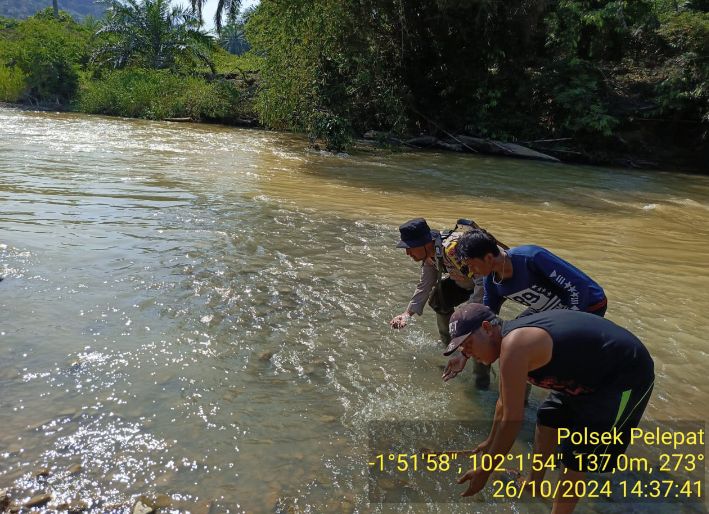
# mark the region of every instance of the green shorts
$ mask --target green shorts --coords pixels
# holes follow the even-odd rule
[[[630,441],[630,429],[637,427],[650,398],[654,383],[654,375],[647,382],[625,390],[613,389],[603,389],[590,394],[576,396],[556,391],[550,393],[537,412],[537,424],[558,429],[566,428],[568,431],[559,431],[559,435],[568,435],[559,441],[564,465],[570,469],[577,471],[610,472],[615,469],[618,456],[624,454]],[[610,434],[603,438],[600,434]],[[594,438],[593,434],[600,435]]]

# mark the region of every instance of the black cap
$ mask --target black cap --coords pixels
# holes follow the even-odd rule
[[[411,248],[420,247],[425,245],[433,240],[430,228],[424,218],[416,218],[406,222],[399,227],[401,237],[401,241],[397,244],[397,248]]]
[[[444,352],[445,357],[454,353],[470,334],[476,331],[481,326],[483,321],[491,321],[496,317],[495,313],[488,307],[482,304],[476,303],[470,303],[463,306],[454,312],[450,320],[449,329],[451,341]]]

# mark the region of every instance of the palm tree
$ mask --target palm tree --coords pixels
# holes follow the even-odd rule
[[[229,23],[223,27],[218,39],[220,46],[231,54],[240,55],[246,52],[250,49],[250,46],[246,39],[244,31],[244,23],[240,21],[237,21],[233,23]]]
[[[218,2],[214,20],[216,29],[218,33],[221,33],[223,25],[223,16],[226,15],[227,23],[234,23],[236,20],[241,6],[242,0],[218,0]],[[207,0],[191,0],[192,10],[197,13],[197,15],[201,22],[202,18],[202,9],[206,1]]]
[[[105,37],[105,43],[93,54],[93,60],[100,65],[109,65],[114,68],[122,68],[131,63],[157,69],[174,68],[179,56],[206,62],[214,74],[215,70],[210,58],[212,38],[200,29],[200,21],[191,10],[178,6],[170,7],[170,0],[104,0],[108,7],[107,14],[95,36]]]

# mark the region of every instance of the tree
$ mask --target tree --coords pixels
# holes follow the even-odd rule
[[[88,58],[88,49],[89,31],[75,21],[65,12],[61,12],[58,19],[54,18],[51,6],[33,16],[5,30],[0,41],[0,67],[5,66],[16,79],[20,75],[24,77],[24,85],[18,99],[23,101],[66,104],[74,98],[78,88],[80,67]]]
[[[169,0],[105,0],[108,7],[107,15],[95,35],[105,39],[94,54],[92,60],[100,65],[109,65],[116,69],[134,65],[157,69],[175,69],[181,60],[201,61],[207,64],[214,74],[215,70],[211,58],[212,38],[200,29],[200,22],[193,12],[180,6],[171,7]]]
[[[59,12],[58,4],[58,0],[53,0],[53,7],[54,17],[57,18],[58,18]]]
[[[226,14],[227,24],[232,24],[236,22],[241,5],[241,0],[218,0],[214,21],[218,33],[222,32],[224,14],[225,16]],[[206,1],[207,0],[191,0],[192,10],[196,12],[201,22],[202,19],[202,9]]]
[[[223,27],[218,39],[220,46],[230,53],[236,55],[240,55],[246,52],[250,49],[250,46],[246,39],[244,29],[244,23],[237,21],[233,23],[229,23]]]

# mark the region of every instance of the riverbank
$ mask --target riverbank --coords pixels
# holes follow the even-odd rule
[[[352,139],[347,147],[351,150],[376,149],[392,151],[429,151],[463,153],[520,159],[633,169],[657,170],[704,174],[709,173],[709,159],[704,159],[702,154],[689,154],[666,147],[650,154],[640,154],[628,151],[615,151],[611,149],[590,149],[576,144],[572,138],[541,139],[529,141],[510,142],[459,134],[447,134],[440,138],[432,135],[415,136],[411,135],[396,135],[384,132],[368,131],[358,137]],[[242,114],[219,120],[205,120],[182,116],[159,118],[147,118],[159,121],[204,123],[267,130],[252,113],[250,118]],[[50,112],[83,112],[66,105],[55,103],[41,103],[33,104],[0,102],[0,107],[27,111]],[[327,143],[311,138],[310,145],[317,150],[325,147]],[[145,120],[143,116],[118,116]],[[89,114],[116,115],[111,113],[84,113]]]
[[[540,159],[534,151],[567,163],[708,173],[709,155],[706,61],[709,15],[691,1],[681,7],[659,2],[618,6],[578,5],[571,12],[566,4],[542,3],[529,12],[501,4],[490,12],[481,3],[464,8],[430,1],[400,9],[387,6],[291,9],[277,3],[265,2],[216,39],[198,30],[201,20],[185,10],[178,24],[167,11],[157,11],[155,2],[140,1],[125,12],[120,11],[97,23],[78,23],[65,13],[55,16],[49,8],[25,20],[0,19],[0,100],[45,102],[86,113],[158,120],[207,122],[303,133],[316,145],[339,153],[373,130],[382,135],[370,140],[387,148],[411,148]],[[252,46],[238,56],[227,52],[227,32]],[[461,138],[473,138],[480,143],[460,143]],[[370,10],[380,14],[369,20]]]

